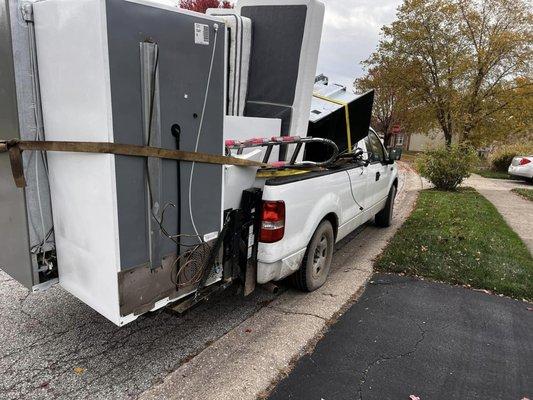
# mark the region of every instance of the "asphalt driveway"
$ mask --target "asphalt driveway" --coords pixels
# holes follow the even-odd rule
[[[302,399],[310,400],[373,399],[409,400],[412,394],[421,400],[478,399],[520,400],[533,397],[533,305],[460,287],[423,281],[413,278],[394,275],[379,274],[374,276],[365,293],[331,328],[312,353],[303,357],[286,379],[280,382],[269,397],[273,400]]]

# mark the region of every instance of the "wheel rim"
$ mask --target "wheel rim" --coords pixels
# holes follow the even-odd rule
[[[328,248],[328,240],[325,234],[323,234],[317,244],[314,251],[313,256],[313,277],[319,277],[324,270],[326,265]]]

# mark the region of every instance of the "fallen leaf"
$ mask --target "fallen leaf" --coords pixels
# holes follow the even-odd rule
[[[85,371],[85,369],[80,367],[74,367],[74,369],[73,369],[76,374],[79,375],[83,374]]]
[[[248,328],[246,328],[245,331],[247,333],[251,333],[252,331],[252,329]]]
[[[49,382],[45,381],[46,382],[42,382],[40,385],[40,388],[47,388],[49,386]]]
[[[420,400],[420,399],[419,397],[414,395],[410,395],[409,398],[411,400]]]

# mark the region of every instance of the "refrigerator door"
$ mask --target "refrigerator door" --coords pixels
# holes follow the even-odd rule
[[[33,287],[34,283],[29,247],[29,237],[25,195],[24,189],[17,188],[13,181],[8,153],[2,153],[0,157],[0,268],[29,289]],[[10,139],[19,136],[19,129],[15,82],[8,0],[0,0],[0,139]]]

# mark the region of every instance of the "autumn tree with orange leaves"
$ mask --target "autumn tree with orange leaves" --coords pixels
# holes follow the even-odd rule
[[[391,25],[383,27],[383,37],[376,51],[364,64],[369,74],[356,82],[356,86],[376,86],[378,109],[381,101],[390,119],[427,131],[433,128],[441,129],[448,145],[454,140],[480,145],[501,142],[531,139],[533,128],[533,47],[533,19],[530,5],[527,0],[404,0],[397,13],[397,19]]]

